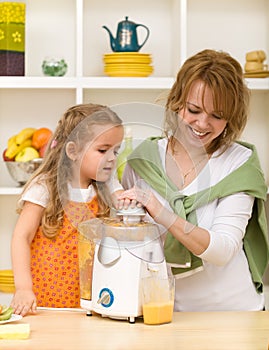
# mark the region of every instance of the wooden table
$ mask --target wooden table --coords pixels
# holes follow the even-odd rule
[[[194,312],[174,313],[173,323],[156,326],[151,326],[143,324],[142,320],[137,320],[135,324],[130,324],[126,321],[113,320],[108,318],[103,318],[98,315],[86,316],[84,312],[70,311],[39,310],[36,315],[30,315],[17,322],[29,323],[31,328],[30,338],[26,340],[0,340],[0,349],[24,350],[79,350],[83,349],[100,350],[134,350],[138,349],[149,350],[167,350],[172,349],[185,350],[267,350],[269,339],[269,311],[253,312]]]

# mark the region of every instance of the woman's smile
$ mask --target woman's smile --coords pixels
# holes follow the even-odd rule
[[[214,109],[212,92],[205,84],[203,81],[196,81],[191,88],[187,100],[186,107],[180,110],[180,115],[186,125],[185,124],[185,128],[189,136],[191,143],[191,140],[195,141],[199,140],[201,142],[200,145],[207,146],[223,132],[227,124],[226,120],[220,117],[221,112],[217,113]]]
[[[194,135],[200,137],[198,138],[203,138],[204,136],[208,134],[208,132],[202,132],[195,129],[190,126],[190,128]]]

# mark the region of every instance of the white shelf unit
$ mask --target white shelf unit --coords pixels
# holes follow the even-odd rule
[[[111,105],[133,102],[152,103],[172,86],[178,69],[187,57],[205,48],[220,49],[231,53],[243,66],[246,52],[254,50],[264,50],[269,56],[269,0],[263,0],[147,0],[118,0],[114,1],[104,0],[16,0],[26,3],[26,51],[25,55],[26,73],[24,77],[0,77],[0,148],[4,150],[8,137],[27,126],[55,128],[58,119],[67,108],[76,103],[93,102]],[[149,78],[113,78],[105,76],[103,72],[103,54],[111,52],[108,34],[101,26],[106,25],[115,37],[118,23],[129,15],[129,20],[147,25],[150,30],[150,37],[140,52],[150,53],[153,59],[154,73]],[[269,131],[269,78],[246,80],[252,92],[249,123],[243,136],[247,140],[256,144],[267,179],[269,183],[269,159],[268,155],[269,143],[267,135]],[[7,259],[1,259],[0,269],[10,265],[9,253],[6,248],[9,242],[16,218],[15,209],[16,201],[21,190],[10,177],[3,162],[0,162],[0,203],[1,207],[0,222],[0,253]],[[41,68],[42,60],[47,57],[63,57],[69,65],[66,77],[44,77]],[[136,122],[145,122],[145,116],[138,115]],[[142,40],[143,35],[138,32],[138,39]]]

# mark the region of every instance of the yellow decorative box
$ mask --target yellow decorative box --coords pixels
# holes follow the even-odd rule
[[[9,2],[1,2],[0,5],[0,76],[24,76],[25,66],[25,3]]]

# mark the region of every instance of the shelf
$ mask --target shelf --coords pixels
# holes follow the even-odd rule
[[[34,88],[47,89],[45,88],[53,89],[57,89],[59,88],[64,89],[77,88],[78,84],[78,80],[76,78],[60,77],[0,77],[0,88],[10,88],[12,89],[17,88],[28,89]]]
[[[169,89],[172,85],[175,79],[171,77],[148,77],[144,78],[122,77],[74,77],[68,78],[70,77],[0,77],[0,88],[23,88],[56,89],[84,88],[93,89]]]
[[[22,192],[22,187],[0,187],[0,195],[20,195]]]
[[[269,78],[247,78],[246,80],[248,87],[252,90],[269,90]]]
[[[29,89],[33,88],[42,89],[119,89],[148,89],[152,90],[157,89],[170,89],[175,80],[173,77],[141,77],[136,78],[130,77],[0,77],[0,88],[7,89],[11,88],[12,89],[16,88]],[[248,87],[252,90],[269,90],[269,78],[247,78],[246,80]]]

